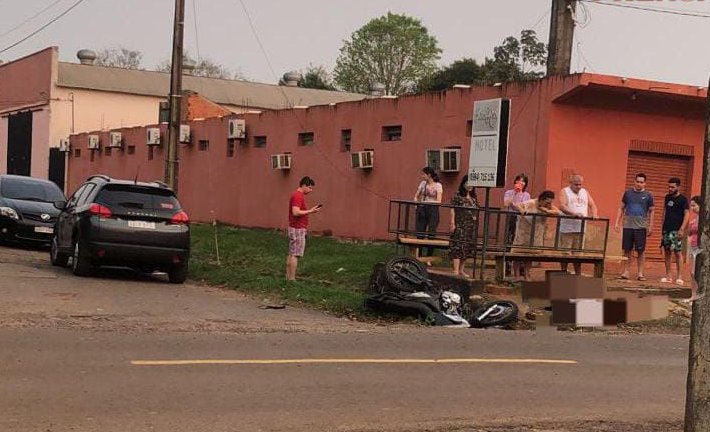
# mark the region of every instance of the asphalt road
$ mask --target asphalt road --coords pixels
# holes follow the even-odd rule
[[[412,431],[595,430],[661,431],[678,430],[683,412],[688,338],[683,336],[574,334],[550,331],[517,331],[426,328],[406,325],[382,326],[354,322],[303,309],[260,310],[261,301],[227,290],[191,285],[175,287],[158,278],[138,278],[132,272],[113,270],[94,278],[74,278],[68,270],[49,267],[46,253],[0,247],[0,431]],[[509,362],[522,359],[568,361],[563,363]],[[204,360],[195,364],[172,364],[182,360]],[[445,362],[421,362],[436,358]]]

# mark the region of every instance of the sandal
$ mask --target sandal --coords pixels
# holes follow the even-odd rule
[[[642,276],[638,276],[637,279],[639,281],[645,281],[647,280],[646,277]]]
[[[661,278],[660,282],[663,283],[673,283],[672,278],[662,277],[664,278]]]
[[[629,280],[629,276],[623,275],[623,274],[619,276],[618,275],[617,279],[622,280]]]
[[[681,286],[684,285],[684,281],[680,278],[675,281],[676,284]]]

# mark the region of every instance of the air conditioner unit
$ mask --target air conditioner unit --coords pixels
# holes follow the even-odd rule
[[[354,168],[368,169],[373,168],[374,151],[370,150],[364,150],[366,151],[354,152],[351,155],[351,167]]]
[[[65,153],[70,151],[70,140],[68,139],[60,139],[59,144],[59,151],[61,152],[65,152]]]
[[[122,147],[123,142],[122,141],[122,136],[121,132],[110,132],[110,140],[109,147],[114,147],[118,148]]]
[[[190,126],[188,125],[180,125],[180,129],[179,140],[180,143],[189,144],[191,141]]]
[[[229,119],[228,138],[231,139],[246,139],[246,124],[244,119]]]
[[[460,149],[441,149],[441,155],[440,162],[441,160],[440,172],[460,172]]]
[[[88,148],[92,150],[97,150],[100,148],[100,144],[99,135],[89,135],[88,138]]]
[[[291,167],[292,155],[288,153],[283,154],[271,155],[272,161],[272,169],[289,170]]]
[[[161,132],[160,128],[148,128],[147,131],[147,145],[153,146],[154,145],[160,145],[161,143]]]

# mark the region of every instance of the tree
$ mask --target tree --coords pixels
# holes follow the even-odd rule
[[[203,57],[196,61],[186,52],[183,59],[194,62],[194,67],[189,75],[213,78],[243,80],[245,78],[241,72],[232,70],[208,58]],[[170,72],[171,68],[171,60],[165,60],[157,65],[156,70],[162,72]]]
[[[143,54],[136,50],[131,50],[120,46],[118,47],[113,47],[105,48],[97,52],[95,64],[101,66],[114,67],[128,69],[141,69],[141,65]]]
[[[486,71],[486,81],[491,82],[522,81],[536,79],[544,76],[545,72],[540,68],[546,65],[547,55],[547,44],[538,41],[535,30],[523,30],[519,40],[512,36],[507,37],[501,45],[495,47],[493,60],[487,57],[483,67]]]
[[[334,71],[335,82],[343,89],[354,92],[367,93],[372,82],[378,82],[384,85],[386,93],[392,95],[402,94],[413,90],[421,79],[432,74],[436,69],[436,62],[441,51],[438,47],[436,38],[431,36],[419,20],[403,15],[389,13],[386,15],[372,20],[351,35],[351,39],[343,43]]]
[[[434,91],[438,91],[450,88],[456,84],[474,84],[482,82],[485,78],[486,73],[482,65],[478,64],[477,60],[470,58],[465,58],[455,61],[451,64],[441,69],[430,76],[425,78],[419,83],[419,92]]]
[[[494,48],[494,58],[486,58],[483,64],[479,64],[475,59],[467,58],[458,60],[422,80],[418,87],[419,92],[437,91],[449,88],[456,84],[478,85],[488,83],[531,80],[543,77],[547,56],[547,47],[545,43],[538,41],[534,30],[523,30],[519,39],[512,36],[507,37],[502,43]]]
[[[335,86],[332,83],[330,75],[327,71],[324,66],[315,66],[311,64],[302,74],[303,78],[299,83],[299,87],[326,90],[336,90]]]

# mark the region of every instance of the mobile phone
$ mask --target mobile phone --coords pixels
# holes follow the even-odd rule
[[[323,206],[323,204],[319,204],[315,207],[318,208],[322,208]]]

